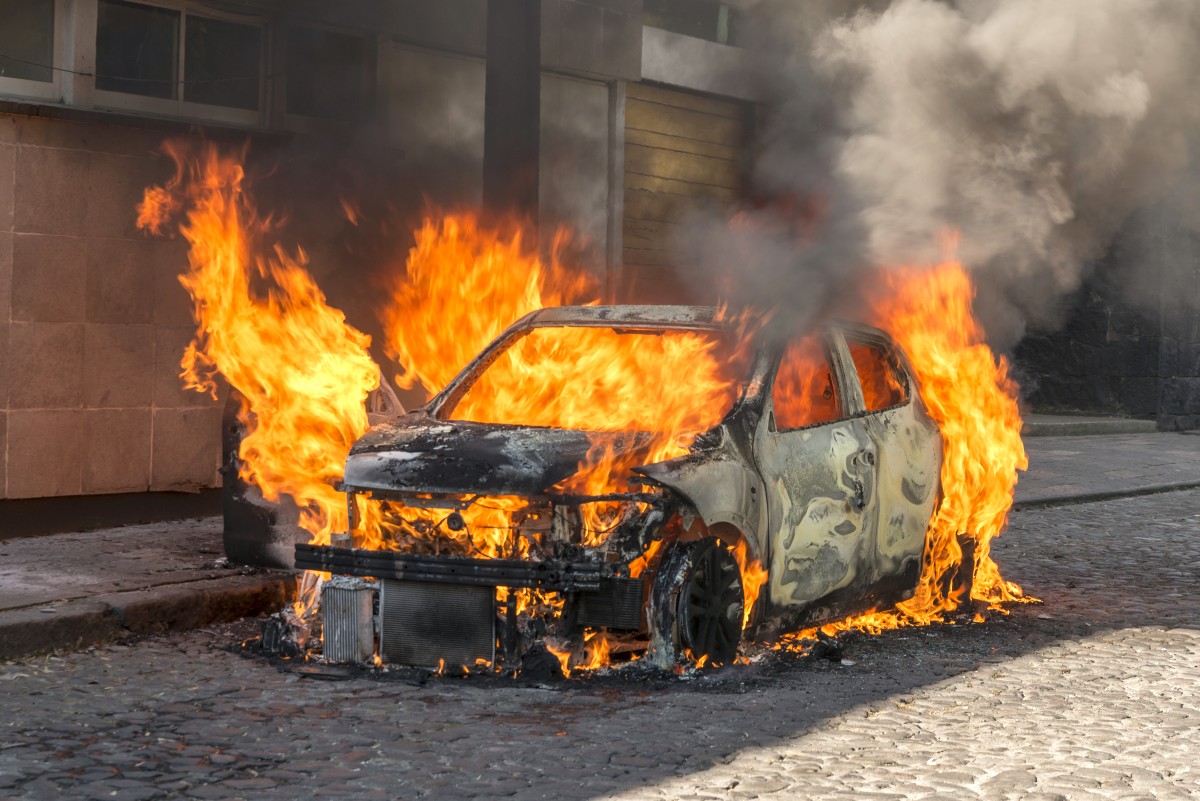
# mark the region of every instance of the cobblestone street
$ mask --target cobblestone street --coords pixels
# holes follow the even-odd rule
[[[471,679],[319,681],[232,653],[227,647],[254,631],[252,623],[0,665],[0,798],[264,798],[726,798],[848,796],[859,798],[1185,798],[1200,789],[1200,535],[1200,490],[1016,513],[995,551],[1005,575],[1042,600],[986,622],[849,638],[840,660],[778,656],[688,681],[586,680],[546,689]]]

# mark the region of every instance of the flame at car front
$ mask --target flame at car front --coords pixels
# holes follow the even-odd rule
[[[714,426],[736,398],[740,376],[733,370],[735,355],[708,334],[691,332],[619,333],[610,328],[539,328],[510,346],[478,378],[446,418],[484,423],[562,428],[594,432],[640,432],[650,436],[636,451],[615,448],[610,438],[596,438],[578,472],[558,489],[582,495],[600,495],[624,489],[631,468],[686,453],[692,437]],[[459,370],[512,323],[532,311],[549,306],[599,304],[596,280],[584,269],[567,267],[561,254],[572,250],[573,240],[565,230],[556,231],[547,261],[538,256],[525,231],[512,220],[493,228],[481,226],[472,215],[433,213],[416,233],[416,242],[381,311],[387,350],[403,367],[398,381],[408,389],[419,384],[429,395],[447,385]],[[592,545],[618,514],[615,504],[596,503],[583,508]]]
[[[255,209],[245,185],[242,152],[224,153],[211,144],[191,150],[168,144],[178,170],[169,185],[147,189],[138,224],[158,233],[174,215],[189,246],[189,268],[180,279],[193,301],[198,333],[183,357],[183,376],[189,387],[211,392],[218,372],[247,399],[239,417],[248,429],[240,450],[242,476],[269,498],[294,497],[314,544],[350,526],[345,496],[335,489],[351,446],[368,428],[363,399],[378,384],[380,371],[368,355],[369,338],[346,323],[343,313],[329,306],[306,269],[303,252],[285,250],[271,240],[276,224]],[[591,497],[627,489],[630,468],[683,455],[694,436],[712,427],[733,403],[744,375],[746,354],[703,332],[673,331],[657,335],[567,327],[542,329],[506,350],[447,414],[453,420],[581,429],[596,434],[577,471],[553,490]],[[875,309],[877,323],[891,332],[910,354],[923,396],[944,437],[943,496],[931,530],[924,575],[917,596],[896,609],[860,618],[847,624],[875,628],[936,621],[965,601],[945,579],[962,559],[957,537],[965,532],[977,542],[973,597],[993,604],[1018,598],[1021,590],[1001,578],[987,545],[1003,529],[1018,468],[1024,467],[1014,386],[985,345],[970,310],[971,284],[961,266],[950,264],[935,269],[891,272]],[[569,267],[562,255],[573,250],[569,235],[559,232],[546,262],[518,224],[484,227],[472,215],[429,213],[383,308],[386,349],[401,365],[400,384],[438,390],[515,319],[544,306],[597,302],[597,283],[586,270]],[[488,556],[525,556],[532,536],[550,524],[524,498],[500,495],[455,509],[465,525],[447,529],[448,509],[356,500],[358,546],[420,545],[433,537],[458,537],[465,552]],[[579,505],[585,545],[600,545],[631,502],[601,501]],[[767,575],[742,542],[734,551],[744,584],[746,622]],[[595,631],[573,666],[604,664],[610,647],[606,636]],[[637,432],[646,436],[636,449],[616,448],[608,433]],[[628,565],[633,578],[651,567],[658,542]],[[554,607],[558,600],[521,589],[520,604]]]
[[[579,497],[578,545],[599,548],[631,517],[648,512],[645,502],[604,497],[631,491],[632,468],[686,454],[695,436],[716,426],[736,400],[745,376],[745,340],[702,331],[549,325],[537,327],[502,345],[436,413],[442,421],[583,431],[592,443],[572,474],[543,491]],[[587,292],[595,286],[584,271],[567,269],[557,255],[570,239],[560,232],[547,264],[526,249],[520,228],[487,229],[465,215],[440,215],[424,223],[383,315],[389,352],[404,361],[403,383],[420,384],[430,393],[451,381],[465,363],[486,347],[504,327],[530,311],[566,301],[582,306],[599,302]],[[543,546],[546,533],[532,533],[517,520],[527,507],[510,508],[508,523],[495,520],[483,529],[467,518],[471,542],[504,533],[509,545],[498,547],[493,539],[476,552],[502,556],[528,556],[531,541]],[[588,634],[584,649],[566,669],[606,665],[608,649],[603,634]],[[743,546],[740,552],[751,602],[765,574]],[[401,525],[412,534],[411,514],[395,506],[384,512],[383,527]],[[629,570],[636,577],[650,560],[643,554]],[[532,605],[525,591],[517,591],[521,608]],[[367,528],[379,524],[374,510],[366,518]],[[536,604],[545,610],[553,601],[542,595]]]
[[[368,354],[370,338],[346,323],[343,313],[330,305],[305,268],[306,258],[302,250],[288,251],[271,240],[276,223],[256,210],[245,184],[244,152],[223,152],[212,143],[196,146],[169,140],[163,147],[177,169],[167,185],[148,188],[138,210],[138,228],[160,235],[177,216],[179,232],[189,244],[189,267],[179,278],[192,300],[197,333],[183,354],[181,376],[186,387],[217,397],[218,374],[244,397],[239,417],[247,432],[240,445],[240,477],[257,487],[270,502],[290,495],[300,509],[300,523],[317,543],[327,543],[332,531],[343,530],[347,523],[346,499],[333,487],[342,475],[347,450],[369,427],[364,400],[379,384],[379,369]]]

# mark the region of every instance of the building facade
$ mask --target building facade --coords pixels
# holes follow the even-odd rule
[[[736,46],[737,15],[716,0],[393,0],[0,0],[0,536],[87,524],[217,510],[223,401],[181,389],[179,357],[194,331],[189,302],[177,279],[188,257],[180,239],[149,239],[136,230],[134,209],[145,186],[162,182],[173,169],[158,149],[165,138],[182,136],[251,143],[251,153],[287,166],[279,193],[290,201],[310,197],[335,206],[340,196],[375,196],[400,209],[418,210],[427,198],[448,206],[478,206],[512,158],[533,160],[533,209],[545,232],[562,222],[585,235],[599,255],[610,300],[713,301],[670,264],[679,219],[692,208],[744,196],[758,107],[744,51]],[[1106,265],[1076,298],[1063,333],[1030,337],[1015,354],[1034,410],[1097,412],[1156,418],[1164,429],[1200,426],[1200,327],[1192,304],[1177,302],[1195,293],[1195,244],[1188,234],[1151,226],[1151,301],[1134,304],[1108,287]],[[362,307],[333,216],[320,210],[302,223],[318,282],[356,326],[371,331],[370,310]],[[513,79],[510,98],[534,104],[528,114],[488,113],[489,76],[525,68],[534,49],[533,78]],[[489,41],[505,44],[511,32],[525,44],[488,53]],[[503,14],[516,28],[496,30]]]
[[[193,332],[190,304],[176,277],[186,266],[186,246],[178,239],[148,239],[135,229],[135,207],[145,186],[162,182],[173,168],[157,149],[167,137],[188,136],[251,142],[251,151],[282,160],[293,154],[366,152],[389,178],[390,202],[415,206],[428,197],[445,204],[478,204],[483,196],[489,27],[487,0],[354,0],[335,4],[313,0],[0,0],[0,446],[0,537],[53,526],[51,510],[77,509],[64,526],[137,519],[146,509],[216,511],[223,401],[181,389],[178,361]],[[543,0],[533,3],[538,49],[537,216],[547,226],[565,222],[585,234],[602,256],[609,295],[617,300],[679,297],[668,254],[673,224],[693,204],[741,193],[756,100],[737,78],[745,53],[729,43],[733,21],[725,4],[700,0]],[[326,276],[316,275],[337,305],[337,273]]]

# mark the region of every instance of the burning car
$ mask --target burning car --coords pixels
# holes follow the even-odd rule
[[[429,666],[504,662],[516,666],[550,650],[566,668],[595,662],[597,649],[644,651],[659,665],[670,666],[683,657],[711,665],[732,663],[745,631],[812,625],[910,598],[920,575],[930,520],[939,498],[942,439],[921,398],[907,357],[883,330],[837,322],[790,338],[708,306],[568,306],[538,310],[511,325],[425,406],[371,428],[351,449],[343,474],[350,524],[327,545],[296,545],[296,567],[343,576],[343,589],[366,577],[379,582],[379,656],[388,663]],[[344,636],[325,609],[326,639]],[[369,602],[358,615],[357,632],[371,615]]]

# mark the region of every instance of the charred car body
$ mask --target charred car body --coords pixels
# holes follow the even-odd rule
[[[738,386],[715,424],[692,437],[673,458],[642,464],[649,436],[637,431],[597,431],[461,419],[465,401],[488,382],[490,368],[539,330],[588,329],[619,337],[736,336],[713,307],[599,306],[542,309],[513,324],[424,407],[373,428],[353,446],[344,470],[352,530],[329,546],[297,545],[296,567],[379,580],[379,648],[383,661],[428,666],[519,660],[539,651],[538,641],[579,653],[587,633],[603,629],[631,649],[648,649],[654,661],[667,666],[683,654],[712,663],[730,663],[746,626],[759,629],[817,623],[910,598],[919,577],[929,522],[938,498],[942,447],[937,428],[925,410],[904,353],[878,328],[836,323],[788,340],[760,333],[741,345]],[[598,451],[631,465],[620,485],[600,492],[582,490],[574,478]]]

